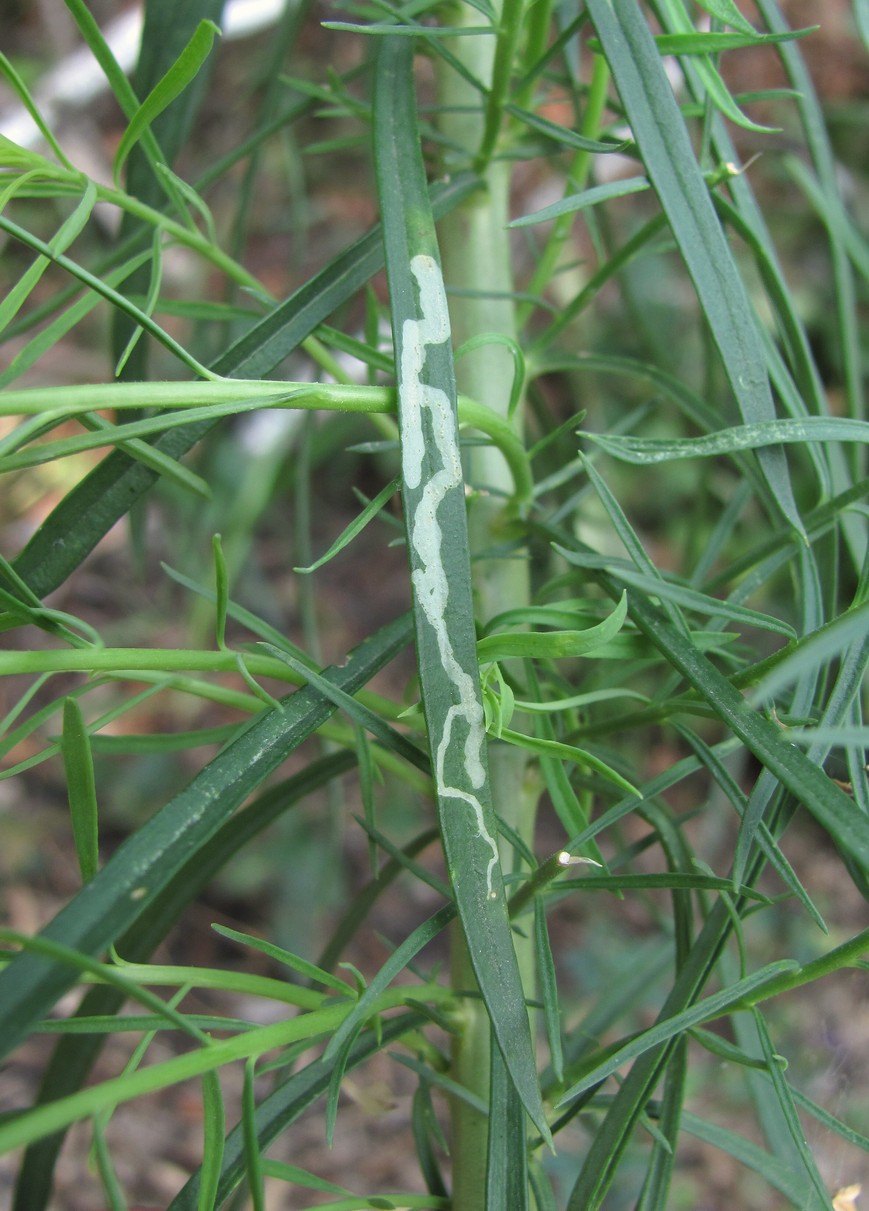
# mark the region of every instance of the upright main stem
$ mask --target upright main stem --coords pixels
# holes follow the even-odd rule
[[[481,169],[484,187],[442,220],[438,231],[455,349],[470,338],[491,332],[516,339],[516,321],[508,231],[510,162],[489,160]],[[483,622],[507,608],[520,607],[530,600],[528,560],[498,557],[497,550],[507,538],[508,513],[505,505],[513,489],[512,475],[498,450],[490,446],[472,447],[467,460],[468,480],[483,490],[470,504],[469,535],[474,556],[474,585],[477,614]],[[488,1120],[462,1101],[454,1098],[451,1104],[452,1129],[453,1205],[455,1211],[484,1211]],[[446,154],[447,168],[475,165],[484,136],[483,98],[451,68],[445,66],[439,78],[439,101],[444,110],[439,127],[452,146]],[[521,750],[503,743],[489,746],[489,766],[494,804],[500,816],[529,842],[531,838],[538,793]],[[504,344],[481,344],[456,363],[458,390],[506,417],[513,387],[514,364]],[[465,1003],[465,1024],[453,1047],[453,1078],[488,1101],[491,1028],[481,1000],[468,998]],[[488,85],[493,77],[494,39],[473,36],[455,40],[450,47],[476,77]],[[457,925],[453,934],[452,979],[455,990],[474,990],[475,981],[462,932]],[[527,993],[533,991],[533,956],[527,948],[518,955]],[[479,11],[462,4],[455,13],[455,23],[479,24]],[[516,429],[522,430],[522,402],[512,418]],[[509,869],[511,854],[501,853]]]

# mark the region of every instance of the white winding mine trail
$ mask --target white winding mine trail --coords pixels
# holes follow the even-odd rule
[[[401,359],[403,472],[408,489],[420,489],[425,448],[423,409],[428,410],[440,466],[422,486],[422,494],[408,525],[411,545],[421,564],[412,574],[417,600],[436,637],[442,667],[456,690],[458,701],[448,709],[435,753],[435,780],[439,796],[465,801],[474,812],[478,835],[492,849],[486,873],[488,895],[493,898],[492,875],[498,861],[498,845],[485,826],[482,804],[474,794],[446,782],[444,770],[453,739],[453,721],[463,719],[468,729],[461,761],[471,788],[483,787],[486,775],[482,757],[485,734],[484,716],[474,677],[460,665],[450,639],[446,616],[449,588],[442,555],[443,534],[436,514],[449,491],[463,486],[455,416],[447,393],[421,382],[427,346],[441,344],[449,338],[449,324],[441,269],[431,256],[416,255],[409,264],[419,288],[420,320],[407,319],[403,322]]]

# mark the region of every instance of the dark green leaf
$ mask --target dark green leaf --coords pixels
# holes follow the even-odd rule
[[[526,1109],[544,1139],[550,1138],[540,1095],[523,989],[512,938],[500,867],[487,770],[484,721],[476,653],[464,489],[459,455],[455,381],[449,339],[449,320],[417,129],[410,40],[385,38],[381,44],[377,66],[374,122],[376,162],[399,385],[403,492],[415,601],[414,611],[421,690],[433,759],[436,795],[449,872],[473,967],[508,1071]]]
[[[77,700],[72,697],[64,700],[63,733],[61,744],[75,847],[83,882],[88,883],[97,872],[99,862],[98,847],[98,814],[92,754],[87,729]]]
[[[765,369],[765,359],[754,311],[719,223],[645,16],[632,1],[613,6],[608,0],[589,0],[589,9],[647,169],[695,287],[729,382],[746,424],[774,419],[774,406]],[[774,500],[792,526],[802,534],[802,526],[791,488],[784,453],[775,448],[762,452],[759,457]]]

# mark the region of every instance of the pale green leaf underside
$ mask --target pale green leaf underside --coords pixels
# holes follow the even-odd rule
[[[626,435],[608,435],[583,432],[582,436],[618,459],[637,465],[650,465],[675,460],[702,457],[714,457],[746,450],[787,444],[804,445],[809,442],[869,443],[869,422],[841,417],[805,417],[798,419],[785,419],[747,424],[726,429],[700,437],[669,440],[639,438]]]

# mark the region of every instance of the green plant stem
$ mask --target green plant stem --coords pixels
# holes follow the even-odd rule
[[[39,429],[16,430],[0,443],[0,456],[7,471],[157,432],[209,416],[229,415],[268,406],[304,410],[342,411],[374,416],[396,413],[395,389],[352,384],[315,384],[268,380],[215,380],[188,382],[130,382],[53,388],[51,392],[38,388],[4,392],[0,415],[39,417]],[[492,408],[464,395],[458,400],[460,424],[483,432],[500,452],[511,476],[502,488],[520,509],[530,501],[533,485],[528,456],[512,425]],[[41,445],[26,454],[14,455],[22,443],[42,434],[42,425],[69,416],[88,416],[96,409],[135,410],[143,407],[176,410],[126,426],[101,426],[98,433]]]
[[[253,676],[266,676],[294,684],[303,684],[303,679],[277,660],[260,654],[220,651],[143,648],[92,648],[82,649],[0,653],[0,675],[72,672],[82,672],[102,674],[129,670],[132,676],[138,670],[170,673],[183,670],[222,672],[239,671],[239,661],[243,660],[246,671]]]
[[[218,378],[204,381],[184,382],[133,382],[62,386],[53,389],[33,388],[3,392],[2,415],[42,415],[49,419],[105,408],[119,409],[160,408],[188,408],[258,399],[262,406],[281,404],[301,408],[322,408],[361,412],[395,411],[394,391],[386,388],[304,383],[258,379],[230,379]]]
[[[566,213],[555,220],[545,247],[537,262],[526,292],[533,297],[543,293],[555,272],[575,216]],[[594,67],[586,107],[580,127],[580,134],[589,139],[598,139],[601,131],[602,119],[606,104],[610,75],[607,63],[603,56],[597,55],[594,60]],[[575,156],[568,175],[567,194],[581,193],[586,186],[591,165],[591,154],[586,150],[579,150]],[[525,301],[518,310],[518,323],[520,327],[525,323],[533,307],[532,301]]]
[[[209,238],[194,227],[181,223],[123,190],[95,183],[97,201],[114,206],[123,212],[162,232],[166,238],[189,248],[203,257],[239,286],[251,290],[258,298],[267,297],[267,292],[259,280]],[[62,170],[45,161],[49,188],[55,188],[58,193],[78,197],[89,184],[89,178],[83,173]]]
[[[503,108],[508,99],[514,59],[516,55],[525,9],[524,0],[501,0],[497,38],[493,62],[485,78],[490,88],[486,109],[482,141],[473,166],[478,173],[485,174],[495,151],[501,128]]]
[[[555,6],[553,0],[539,0],[528,7],[525,15],[526,27],[526,37],[524,51],[525,62],[534,65],[533,75],[526,76],[525,82],[513,99],[520,108],[527,109],[533,105],[534,90],[540,68],[546,57],[552,20],[553,10]]]
[[[536,869],[533,874],[509,900],[510,917],[515,920],[531,903],[536,895],[540,893],[558,878],[564,874],[571,864],[571,855],[562,851],[552,855]]]
[[[462,1099],[453,1096],[450,1101],[452,1180],[453,1208],[457,1211],[484,1211],[485,1202],[488,1117]],[[489,1019],[479,995],[464,997],[455,1020],[457,1030],[451,1045],[451,1078],[486,1104],[489,1094],[491,1035]],[[465,938],[459,923],[454,921],[450,931],[450,978],[453,991],[477,992],[477,983]]]
[[[869,954],[869,929],[866,929],[819,958],[810,962],[793,972],[787,972],[768,982],[736,1005],[736,1009],[748,1008],[795,989],[804,986],[843,968],[856,966],[861,958]]]

